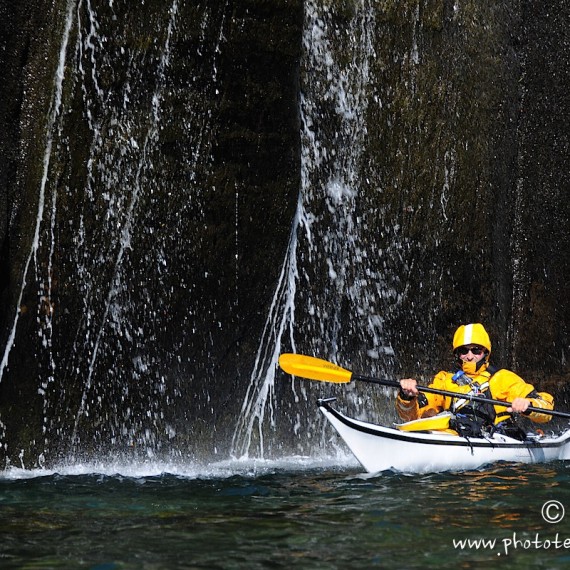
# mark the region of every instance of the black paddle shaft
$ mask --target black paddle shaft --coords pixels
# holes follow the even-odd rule
[[[512,404],[508,402],[472,395],[465,394],[418,385],[417,386],[418,391],[446,396],[453,398],[465,398],[471,401],[483,403],[490,403],[494,405],[502,406],[506,408],[511,406]],[[400,383],[393,380],[374,378],[353,374],[351,380],[359,381],[383,385],[400,389]],[[547,410],[540,408],[529,406],[526,411],[539,413],[563,418],[570,419],[570,413],[566,413],[554,410]]]

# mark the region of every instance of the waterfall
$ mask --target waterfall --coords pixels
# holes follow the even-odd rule
[[[152,147],[156,144],[161,117],[161,104],[166,70],[169,64],[170,54],[170,43],[176,21],[178,0],[174,0],[170,8],[170,19],[168,23],[166,35],[156,72],[157,80],[155,90],[151,97],[151,119],[141,143],[131,139],[131,145],[136,149],[141,149],[140,157],[135,167],[134,184],[118,240],[118,246],[110,285],[100,322],[94,333],[93,348],[89,365],[87,378],[84,385],[79,408],[76,414],[71,441],[75,446],[79,421],[88,409],[87,399],[92,386],[92,377],[101,339],[105,328],[108,324],[109,315],[120,311],[120,307],[115,305],[115,298],[119,296],[122,283],[121,273],[123,258],[127,249],[131,248],[131,242],[133,227],[136,221],[136,211],[141,191],[141,178],[143,174],[143,170],[149,167],[148,162]],[[92,69],[95,91],[100,97],[105,96],[97,84],[96,67],[96,58],[93,54],[92,61],[93,65]],[[96,29],[96,16],[88,2],[89,19],[91,24],[90,31]],[[93,132],[100,134],[100,125],[92,123],[91,128]],[[84,43],[91,48],[93,44],[87,38]],[[98,146],[104,142],[100,139],[94,142]],[[120,319],[113,319],[120,326]],[[81,47],[81,35],[78,47]],[[92,173],[90,179],[94,178]]]
[[[4,353],[0,362],[0,383],[8,364],[10,353],[15,343],[16,335],[24,293],[27,283],[31,263],[34,262],[35,280],[39,282],[38,275],[39,268],[38,259],[38,251],[41,245],[41,232],[45,217],[46,197],[46,189],[52,155],[54,138],[61,109],[63,84],[65,76],[65,61],[70,32],[73,21],[74,0],[68,0],[67,5],[58,62],[53,83],[53,94],[47,119],[45,148],[42,165],[42,175],[38,195],[38,199],[34,233],[30,251],[26,258],[22,273],[22,283],[19,291],[15,314],[8,338],[4,348]],[[47,370],[47,378],[41,382],[38,392],[44,397],[49,383],[53,381],[55,370],[55,363],[51,349],[52,330],[52,306],[51,301],[52,273],[51,269],[54,251],[54,223],[57,206],[57,193],[53,192],[50,216],[51,221],[49,231],[49,253],[46,284],[39,292],[40,314],[44,315],[43,329],[41,333],[43,346],[48,351],[49,359]],[[0,442],[6,437],[6,426],[0,418]],[[46,402],[44,398],[44,407],[43,421],[45,434],[46,428]],[[39,462],[43,462],[43,454],[39,455]],[[23,449],[20,456],[20,462],[23,455]]]
[[[37,273],[38,267],[37,256],[41,238],[40,234],[44,218],[46,190],[52,153],[54,132],[61,108],[62,90],[64,76],[66,52],[73,18],[74,1],[69,0],[66,13],[58,64],[55,75],[53,89],[53,95],[47,121],[45,150],[43,160],[43,166],[41,182],[38,195],[38,201],[33,240],[29,254],[24,265],[22,283],[19,294],[16,312],[9,336],[0,365],[0,383],[8,363],[8,358],[14,343],[20,313],[19,309],[21,305],[30,264],[34,259],[34,266]],[[49,308],[50,301],[51,279],[48,269],[48,288],[40,298]],[[45,344],[49,344],[49,338],[51,331],[51,311],[48,310],[46,320],[46,334],[44,338]],[[55,192],[52,203],[52,221],[56,205],[57,197]],[[50,249],[50,256],[49,267],[51,267],[51,261],[54,249]],[[53,236],[53,225],[50,230]]]
[[[566,366],[567,331],[564,300],[567,254],[548,245],[564,241],[567,213],[557,143],[565,131],[563,122],[542,123],[542,82],[563,99],[563,82],[540,66],[543,27],[518,6],[413,2],[407,4],[327,0],[244,2],[226,0],[135,4],[110,0],[56,0],[45,13],[36,5],[12,11],[14,23],[38,21],[41,27],[13,25],[12,42],[5,93],[14,92],[6,141],[13,154],[0,166],[9,191],[1,206],[11,209],[0,260],[5,276],[1,282],[0,427],[0,451],[7,460],[111,455],[209,457],[225,454],[241,457],[317,452],[334,438],[314,405],[318,397],[337,396],[348,414],[389,423],[394,403],[369,386],[328,384],[288,377],[277,366],[279,354],[290,351],[324,358],[366,375],[410,374],[425,382],[434,368],[445,364],[456,323],[477,319],[488,324],[492,337],[508,336],[493,352],[503,360],[512,347],[516,353],[508,361],[544,375]],[[527,28],[540,43],[522,41]],[[546,151],[538,132],[551,142]]]
[[[297,350],[343,362],[361,362],[361,351],[371,363],[380,359],[389,367],[393,352],[384,330],[383,303],[394,295],[377,266],[375,243],[367,233],[368,208],[361,190],[365,183],[363,156],[366,147],[371,59],[375,56],[373,44],[375,26],[373,1],[362,0],[355,3],[349,22],[342,26],[335,22],[335,14],[327,2],[305,1],[301,97],[301,185],[297,209],[292,224],[289,246],[282,268],[233,440],[232,450],[235,455],[264,454],[280,447],[265,442],[264,433],[276,428],[278,414],[284,415],[284,406],[278,399],[283,390],[275,385],[284,379],[277,373],[277,360],[281,352]],[[291,410],[291,429],[302,439],[310,439],[312,419],[304,420],[302,410],[313,391],[302,381],[292,387],[296,409]],[[316,429],[315,437],[320,444],[321,436]],[[308,429],[300,429],[307,422]]]
[[[171,68],[178,32],[179,0],[173,0],[154,13],[156,36],[148,36],[143,15],[118,4],[71,0],[67,3],[49,113],[46,119],[46,137],[34,235],[24,268],[18,304],[21,308],[27,290],[38,288],[38,392],[43,401],[44,450],[73,453],[102,441],[152,450],[177,433],[169,410],[179,391],[172,372],[184,360],[177,352],[185,337],[163,349],[162,336],[174,317],[167,310],[190,286],[172,270],[188,256],[177,238],[203,218],[202,188],[210,166],[214,124],[211,117],[219,92],[217,63],[226,23],[227,2],[218,12],[205,8],[198,13],[202,21],[195,21],[196,49],[204,63],[203,69],[190,69],[189,85],[177,86]],[[183,185],[171,176],[160,176],[169,166],[163,149],[176,128],[189,151],[182,166]],[[6,369],[15,343],[21,310],[15,316],[0,366],[0,380]],[[188,294],[187,307],[180,304],[183,323],[191,319],[195,300]],[[184,102],[177,118],[172,110],[177,96]],[[29,276],[33,264],[35,277]]]

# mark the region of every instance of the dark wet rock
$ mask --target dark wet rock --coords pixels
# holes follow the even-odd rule
[[[173,447],[189,455],[227,454],[287,247],[301,180],[300,102],[302,69],[303,4],[300,0],[179,2],[148,1],[137,11],[124,1],[81,9],[81,38],[75,23],[70,27],[61,105],[51,132],[45,130],[54,107],[54,85],[68,3],[1,3],[2,48],[0,193],[0,342],[10,347],[16,308],[20,306],[15,338],[0,384],[0,434],[6,456],[15,461],[21,451],[53,461],[62,454],[151,448],[166,453]],[[531,381],[563,385],[568,378],[570,233],[567,168],[569,122],[567,21],[570,11],[561,1],[550,13],[540,4],[432,2],[375,3],[366,111],[367,141],[360,157],[358,220],[363,226],[361,247],[386,284],[386,297],[380,300],[384,340],[395,352],[384,361],[367,358],[367,335],[352,319],[351,297],[336,298],[328,275],[309,253],[301,256],[300,301],[320,300],[312,317],[300,322],[296,334],[300,347],[318,347],[329,342],[319,331],[334,329],[338,355],[369,369],[427,376],[448,360],[450,336],[459,322],[483,321],[493,336],[495,362],[513,368]],[[342,35],[356,14],[354,2],[329,2],[328,19],[342,45],[337,57],[349,59],[351,42]],[[340,138],[332,105],[323,100],[321,123],[313,127],[336,144],[354,144]],[[280,406],[293,412],[298,402],[289,390],[279,393]],[[33,249],[41,188],[45,190],[38,244]],[[280,419],[284,444],[295,420]],[[323,198],[321,227],[334,223]],[[43,184],[47,142],[53,143],[47,178]],[[336,324],[326,320],[335,311]]]

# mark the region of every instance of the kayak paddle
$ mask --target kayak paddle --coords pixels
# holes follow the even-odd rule
[[[377,384],[400,389],[399,381],[369,377],[355,374],[337,365],[322,359],[304,355],[286,353],[279,356],[279,365],[286,373],[308,379],[336,383],[349,383],[353,381],[358,381]],[[510,407],[512,403],[478,396],[462,394],[460,393],[417,385],[417,391],[447,396],[454,398],[465,398],[475,402],[488,403],[506,408]],[[527,410],[533,412],[570,419],[570,413],[567,413],[528,406]]]

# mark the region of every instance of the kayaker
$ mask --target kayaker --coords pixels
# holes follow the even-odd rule
[[[420,393],[417,388],[417,380],[410,378],[400,380],[400,389],[396,402],[396,409],[401,418],[406,421],[429,417],[446,410],[452,411],[456,417],[451,420],[450,427],[463,435],[479,436],[486,433],[498,432],[524,440],[524,433],[514,422],[512,414],[521,414],[538,423],[548,422],[552,416],[526,410],[529,406],[551,410],[554,406],[553,396],[545,392],[537,392],[534,387],[513,372],[506,369],[496,369],[489,364],[491,349],[490,337],[481,323],[474,323],[460,326],[454,334],[453,343],[453,354],[456,359],[457,372],[440,371],[429,386],[438,389],[457,392],[462,395],[456,398],[434,394]],[[468,395],[481,396],[512,403],[508,408],[470,401]]]

